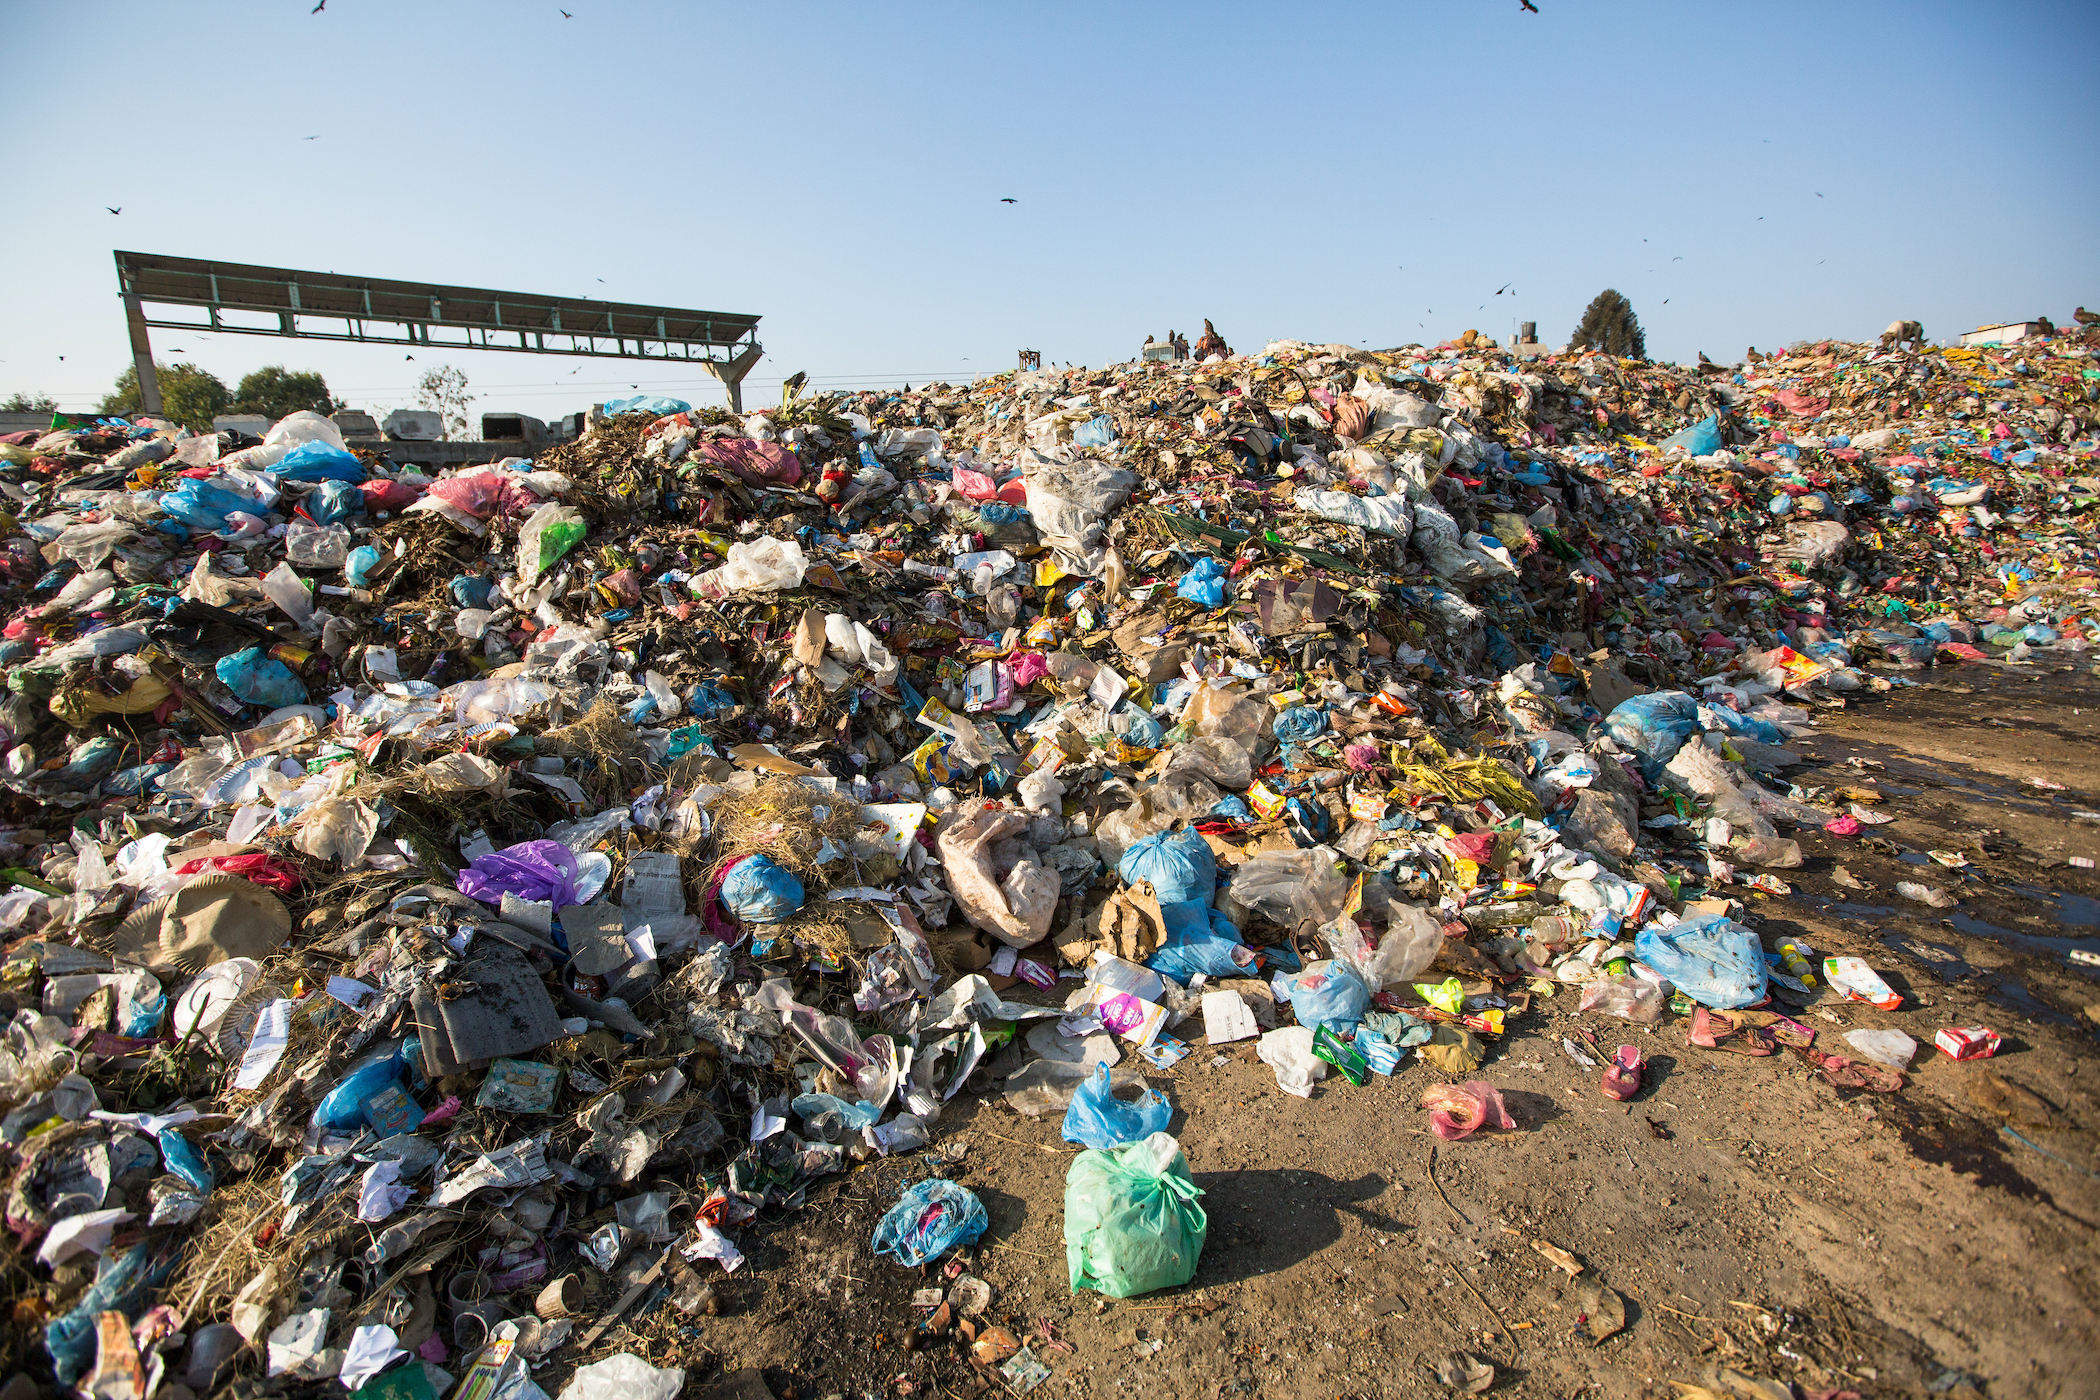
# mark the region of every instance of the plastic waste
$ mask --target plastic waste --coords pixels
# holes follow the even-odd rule
[[[1205,609],[1214,609],[1224,606],[1228,591],[1225,568],[1215,560],[1207,557],[1198,560],[1181,578],[1177,585],[1177,595]]]
[[[1192,1280],[1207,1236],[1207,1216],[1198,1202],[1204,1192],[1196,1187],[1177,1140],[1162,1131],[1118,1149],[1082,1151],[1067,1171],[1064,1230],[1071,1290],[1090,1290],[1125,1299]]]
[[[1768,969],[1756,932],[1717,913],[1684,920],[1672,928],[1644,927],[1636,934],[1635,951],[1640,960],[1679,990],[1701,1004],[1721,1010],[1753,1006],[1767,995]]]
[[[1654,1024],[1660,1017],[1665,1001],[1663,989],[1653,981],[1628,975],[1609,975],[1584,983],[1578,1002],[1579,1011],[1598,1011],[1642,1024]]]
[[[1498,1090],[1487,1082],[1475,1080],[1457,1084],[1430,1085],[1423,1093],[1422,1106],[1431,1112],[1431,1129],[1438,1137],[1448,1141],[1463,1140],[1482,1128],[1512,1131],[1518,1126],[1508,1113]]]
[[[1650,767],[1666,764],[1700,727],[1698,703],[1682,692],[1669,691],[1634,696],[1620,703],[1605,720],[1606,733],[1622,747],[1641,756]]]
[[[1370,1003],[1372,991],[1358,971],[1348,963],[1340,960],[1325,960],[1306,963],[1300,972],[1288,979],[1291,1009],[1302,1027],[1326,1026],[1345,1033],[1352,1032]]]
[[[623,1352],[599,1361],[577,1367],[556,1400],[675,1400],[684,1388],[686,1371],[682,1368],[657,1368],[638,1356]]]
[[[1195,900],[1209,902],[1216,883],[1215,856],[1200,834],[1191,828],[1178,827],[1136,840],[1125,851],[1117,865],[1117,872],[1126,883],[1149,881],[1162,904]]]
[[[936,1178],[908,1186],[897,1203],[879,1221],[873,1235],[872,1251],[914,1269],[954,1248],[974,1244],[988,1228],[988,1218],[980,1199],[970,1190],[952,1181]]]
[[[1115,1098],[1111,1089],[1109,1065],[1098,1064],[1093,1075],[1076,1090],[1063,1122],[1063,1139],[1100,1151],[1123,1146],[1167,1129],[1174,1111],[1164,1095],[1148,1088],[1133,1104]]]
[[[720,894],[724,905],[739,921],[746,923],[777,923],[802,909],[805,894],[799,879],[764,855],[754,855],[738,861],[723,881]]]
[[[1846,1032],[1844,1039],[1860,1058],[1872,1061],[1900,1071],[1908,1068],[1918,1048],[1918,1042],[1900,1030],[1863,1028]]]
[[[306,689],[295,673],[282,662],[266,655],[260,648],[251,647],[220,659],[213,668],[218,678],[234,695],[245,703],[275,708],[305,703],[307,697]]]

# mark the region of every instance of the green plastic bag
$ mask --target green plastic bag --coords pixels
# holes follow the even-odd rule
[[[1205,1193],[1194,1185],[1186,1158],[1173,1136],[1158,1132],[1121,1148],[1081,1152],[1068,1171],[1065,1202],[1065,1236],[1072,1291],[1092,1290],[1123,1299],[1191,1281],[1207,1234],[1207,1216],[1196,1200]]]
[[[518,572],[521,582],[529,587],[541,576],[551,570],[587,533],[588,523],[578,511],[570,507],[548,503],[540,506],[521,528],[517,553]]]

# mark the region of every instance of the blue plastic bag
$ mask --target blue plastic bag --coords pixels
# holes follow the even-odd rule
[[[462,608],[485,609],[489,607],[494,580],[489,576],[461,574],[449,581],[449,590],[456,604]]]
[[[804,902],[804,889],[799,879],[762,854],[740,861],[730,872],[721,887],[721,901],[730,913],[742,923],[776,923],[800,911]]]
[[[1644,927],[1636,936],[1635,949],[1639,960],[1695,1001],[1720,1010],[1752,1006],[1767,995],[1768,969],[1756,932],[1717,913],[1686,920],[1671,928]]]
[[[660,395],[638,395],[630,398],[608,400],[602,406],[607,417],[632,412],[647,412],[658,417],[670,416],[690,412],[692,406],[684,401]]]
[[[305,703],[308,694],[302,682],[285,664],[264,654],[260,648],[251,647],[220,659],[214,667],[218,679],[239,699],[245,703],[277,708]]]
[[[323,481],[304,498],[300,511],[317,525],[337,524],[366,513],[365,498],[361,490],[346,481],[331,479]]]
[[[1076,447],[1107,448],[1111,445],[1114,435],[1114,425],[1110,415],[1103,413],[1074,428],[1073,442]]]
[[[1215,609],[1223,606],[1227,596],[1227,585],[1224,567],[1212,558],[1201,558],[1181,578],[1177,586],[1178,595],[1206,609]]]
[[[1136,1101],[1127,1103],[1113,1096],[1108,1065],[1098,1062],[1094,1076],[1077,1087],[1063,1122],[1063,1139],[1098,1151],[1122,1146],[1167,1129],[1173,1110],[1168,1100],[1156,1090],[1146,1089]]]
[[[1682,446],[1691,456],[1706,456],[1718,451],[1722,445],[1720,436],[1718,416],[1710,416],[1664,439],[1657,446],[1666,453],[1671,446]]]
[[[1347,1034],[1353,1031],[1371,1002],[1372,991],[1350,964],[1338,959],[1309,963],[1287,983],[1292,1008],[1299,1025],[1311,1028],[1325,1025],[1339,1034]]]
[[[226,488],[211,485],[199,479],[184,479],[172,490],[161,494],[158,503],[164,513],[191,528],[207,532],[216,532],[225,529],[227,513],[234,511],[262,514],[262,508],[257,501]]]
[[[686,696],[687,712],[695,718],[708,718],[731,710],[739,703],[735,695],[720,685],[703,681],[693,686]]]
[[[973,1244],[988,1228],[988,1217],[978,1197],[966,1188],[946,1179],[935,1178],[912,1185],[878,1223],[871,1240],[874,1253],[891,1257],[906,1267],[917,1267],[955,1247]]]
[[[1605,720],[1606,731],[1617,744],[1657,767],[1668,762],[1688,738],[1700,730],[1697,702],[1682,692],[1668,691],[1630,697],[1615,708]]]
[[[356,1066],[321,1099],[313,1113],[313,1122],[325,1128],[345,1130],[366,1126],[370,1123],[365,1107],[367,1102],[389,1086],[401,1087],[403,1082],[406,1042],[402,1045],[375,1053]]]
[[[1307,706],[1291,706],[1282,711],[1273,722],[1273,731],[1278,744],[1297,744],[1312,741],[1326,730],[1326,715],[1320,708]]]
[[[1224,915],[1199,899],[1161,905],[1168,940],[1145,961],[1148,968],[1187,986],[1197,974],[1212,978],[1249,976],[1255,955],[1241,940],[1238,930]]]
[[[344,566],[345,579],[351,587],[361,587],[365,585],[372,570],[382,562],[384,557],[378,549],[369,545],[364,545],[350,551]]]
[[[272,468],[273,473],[287,481],[312,481],[328,479],[352,483],[362,482],[366,477],[365,469],[352,454],[325,441],[309,440],[298,445]]]
[[[1112,730],[1119,720],[1122,727],[1117,730],[1128,743],[1136,747],[1157,749],[1163,743],[1165,731],[1160,722],[1138,707],[1127,704],[1116,711],[1111,718]]]
[[[1743,714],[1723,705],[1701,707],[1702,718],[1734,735],[1739,735],[1760,743],[1783,745],[1786,741],[1786,735],[1778,726],[1764,719]]]
[[[1118,873],[1127,884],[1149,881],[1162,905],[1199,901],[1207,903],[1214,893],[1216,881],[1215,855],[1199,833],[1189,827],[1158,832],[1134,842],[1126,849],[1117,867]]]

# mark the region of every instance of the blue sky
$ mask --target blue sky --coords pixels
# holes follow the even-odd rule
[[[82,4],[9,3],[1,150],[15,190],[0,228],[0,393],[41,390],[89,406],[128,361],[111,248],[759,314],[766,355],[747,382],[747,402],[774,397],[782,375],[804,369],[818,386],[889,385],[1005,370],[1022,346],[1080,365],[1128,359],[1148,333],[1199,332],[1205,315],[1240,350],[1280,337],[1386,346],[1533,321],[1558,344],[1595,292],[1614,285],[1632,300],[1656,356],[1683,360],[1827,335],[1866,338],[1900,315],[1939,336],[2100,300],[2099,6],[2089,3],[1762,3],[1668,0],[1450,0],[1372,4],[756,5],[358,0]],[[666,365],[456,352],[484,408],[553,415],[643,387],[719,403],[721,389]],[[228,380],[265,363],[323,370],[338,395],[378,412],[410,402],[415,372],[396,349],[160,331],[156,342]]]

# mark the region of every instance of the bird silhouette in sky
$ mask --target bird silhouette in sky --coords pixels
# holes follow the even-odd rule
[[[167,352],[171,354],[176,354],[187,353],[184,349],[180,347],[173,347]]]
[[[327,0],[320,0],[310,12],[310,15],[321,13],[325,8]]]
[[[112,215],[121,215],[121,207],[112,207],[104,206]]]
[[[1006,197],[1002,197],[1000,202],[1007,204],[1013,204],[1017,202],[1016,198]]]
[[[309,141],[319,139],[319,135],[310,135],[302,138]]]
[[[1536,14],[1540,13],[1537,7],[1529,0],[1520,0],[1521,9],[1526,12]]]
[[[1512,289],[1514,284],[1505,284],[1504,288],[1498,290],[1495,295],[1499,296]]]
[[[1816,197],[1821,198],[1826,197],[1820,192],[1816,192]]]
[[[411,353],[404,356],[405,361],[413,361],[414,357]]]
[[[564,18],[573,18],[573,15],[568,11],[558,9],[558,13]]]

